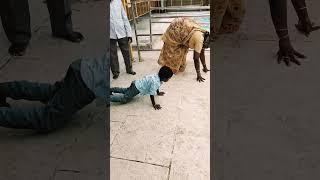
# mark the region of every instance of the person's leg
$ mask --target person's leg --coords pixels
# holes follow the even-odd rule
[[[0,107],[0,126],[9,128],[26,129],[39,129],[37,130],[44,129],[49,129],[49,125],[50,126],[47,122],[49,116],[48,115],[47,107],[35,108],[30,109],[12,108]]]
[[[58,82],[54,85],[46,83],[41,83],[25,81],[15,81],[11,82],[8,82],[0,83],[0,98],[4,99],[8,97],[13,99],[16,100],[23,99],[33,101],[38,101],[45,102],[49,100],[53,95],[55,91],[59,88],[59,82]]]
[[[185,48],[182,50],[184,54],[182,57],[183,57],[180,65],[179,72],[184,72],[186,68],[187,64],[187,60],[186,62],[188,52],[188,48]]]
[[[0,3],[0,13],[3,27],[5,32],[8,39],[11,43],[11,45],[8,51],[11,55],[16,56],[23,56],[31,38],[30,16],[29,11],[29,7],[28,0],[1,0]]]
[[[85,106],[92,102],[95,98],[95,96],[91,90],[86,86],[82,79],[80,71],[80,66],[81,66],[79,61],[75,62],[75,63],[71,64],[63,81],[62,82],[61,86],[50,101],[49,100],[48,105],[54,107],[55,111],[60,113],[58,114],[66,114],[70,115],[73,114],[84,107]]]
[[[123,58],[124,58],[124,62],[126,67],[126,72],[129,74],[135,75],[136,74],[132,69],[132,63],[130,59],[130,55],[129,42],[127,37],[119,39],[118,38],[118,42]]]
[[[120,72],[119,68],[120,69],[119,65],[117,49],[117,40],[113,39],[110,39],[110,63],[111,71],[113,75],[114,80],[115,79],[118,78]]]
[[[110,91],[114,93],[120,93],[125,94],[125,93],[128,89],[128,88],[114,87],[109,89],[111,90]]]
[[[53,124],[54,126],[49,128],[53,130],[60,127],[65,124],[72,115],[83,108],[87,105],[91,103],[95,98],[95,94],[88,88],[82,79],[80,71],[81,67],[81,61],[79,60],[72,63],[69,67],[65,77],[62,82],[59,89],[55,93],[47,105],[50,118],[48,124]],[[56,119],[60,121],[56,123]]]
[[[123,95],[111,95],[110,97],[110,101],[113,102],[117,102],[126,103],[132,100],[133,98],[134,97],[140,93],[138,89],[136,87],[134,82],[133,81],[128,89],[127,87]]]
[[[11,128],[28,129],[33,129],[43,131],[49,131],[54,130],[62,126],[67,122],[69,117],[76,112],[81,109],[88,104],[92,102],[95,98],[94,94],[87,88],[82,79],[80,72],[79,67],[71,65],[60,87],[48,103],[47,105],[41,108],[24,109],[10,108],[0,108],[0,126]]]
[[[47,5],[50,16],[51,25],[52,31],[53,36],[65,39],[74,42],[79,42],[83,40],[84,38],[82,34],[78,32],[73,31],[72,19],[71,17],[72,13],[70,0],[47,0]]]

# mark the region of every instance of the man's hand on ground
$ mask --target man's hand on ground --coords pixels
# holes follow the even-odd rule
[[[200,82],[204,82],[205,79],[200,75],[197,75],[197,81]]]
[[[290,42],[289,38],[287,38],[279,40],[279,50],[277,54],[277,60],[280,65],[281,61],[284,61],[287,66],[290,66],[290,62],[294,63],[298,65],[301,65],[300,61],[297,60],[296,57],[301,58],[305,58],[307,57],[302,54],[293,49],[293,48]]]
[[[320,29],[320,26],[317,26],[309,20],[304,20],[306,21],[299,21],[298,24],[295,25],[298,31],[303,34],[307,37],[309,36],[312,31],[315,31]]]
[[[156,104],[153,106],[155,110],[160,110],[162,107],[158,104]]]
[[[206,72],[211,71],[207,68],[203,68],[203,72],[208,73]]]
[[[160,92],[156,94],[159,96],[162,96],[166,93],[164,92]]]

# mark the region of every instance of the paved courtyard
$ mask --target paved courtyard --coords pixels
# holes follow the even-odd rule
[[[187,66],[186,71],[175,76],[168,82],[163,84],[160,90],[167,92],[163,97],[156,97],[155,99],[163,108],[158,111],[153,109],[149,96],[136,97],[132,102],[122,105],[116,104],[112,104],[110,109],[111,121],[110,143],[111,151],[110,157],[111,169],[111,180],[127,180],[129,179],[140,180],[209,180],[210,174],[209,157],[210,159],[210,71],[206,74],[202,73],[206,81],[202,83],[196,82],[196,74],[193,63],[193,52],[190,51],[187,58]],[[134,53],[136,61],[133,65],[133,69],[138,73],[134,76],[126,74],[121,53],[119,52],[119,61],[122,66],[119,78],[116,80],[111,79],[111,86],[126,86],[130,85],[131,81],[149,74],[157,73],[160,67],[157,63],[160,51],[144,51],[140,53],[143,61],[138,63],[137,52]],[[138,25],[138,33],[148,33],[148,22],[142,21]],[[163,33],[169,24],[154,24],[154,33]],[[153,47],[158,50],[163,45],[158,36],[153,38]],[[209,50],[206,54],[207,65],[210,67],[210,55]],[[158,21],[164,21],[169,19],[162,18]],[[142,41],[148,42],[147,38],[142,39]]]

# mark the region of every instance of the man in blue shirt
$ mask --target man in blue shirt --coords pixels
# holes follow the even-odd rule
[[[132,100],[132,98],[139,94],[144,95],[150,95],[151,101],[153,106],[156,110],[161,109],[160,105],[155,103],[154,99],[154,95],[158,95],[163,96],[165,92],[160,92],[159,89],[163,81],[164,82],[168,82],[173,75],[173,74],[172,70],[168,67],[165,66],[161,67],[158,74],[148,75],[144,77],[143,78],[132,82],[130,86],[131,87],[125,88],[116,87],[110,88],[110,95],[111,93],[110,101],[113,102],[117,102],[126,103]],[[120,93],[123,95],[113,95],[113,93]]]
[[[123,56],[126,68],[126,72],[129,74],[135,75],[136,74],[132,69],[132,64],[130,56],[129,41],[131,44],[132,40],[132,36],[131,27],[125,11],[122,4],[121,0],[111,0],[110,3],[110,62],[111,60],[110,65],[113,76],[114,79],[118,78],[120,72],[119,65],[117,49],[117,42],[119,45],[120,49]]]
[[[24,81],[5,82],[0,84],[0,126],[10,128],[29,129],[33,129],[41,131],[50,131],[58,128],[65,124],[69,117],[90,103],[96,98],[104,101],[108,98],[106,94],[107,94],[109,83],[107,83],[108,76],[107,69],[107,56],[105,55],[100,58],[81,58],[73,62],[69,67],[63,80],[59,81],[54,84],[41,83]],[[15,100],[22,99],[33,101],[39,101],[45,104],[45,106],[31,109],[11,108],[9,104],[6,101],[7,96]]]

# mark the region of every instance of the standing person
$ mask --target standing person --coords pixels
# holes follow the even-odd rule
[[[0,126],[9,128],[28,129],[32,129],[40,131],[52,131],[64,125],[70,117],[72,115],[90,103],[95,99],[101,100],[105,102],[108,101],[108,96],[106,95],[109,90],[107,80],[107,64],[108,62],[106,54],[102,58],[81,58],[75,61],[70,65],[64,78],[62,81],[58,81],[54,84],[41,83],[24,81],[4,82],[0,84]],[[6,101],[7,96],[15,100],[23,99],[33,101],[39,101],[45,104],[44,106],[30,109],[24,109],[11,107]]]
[[[110,65],[113,76],[113,79],[117,79],[119,76],[120,72],[118,56],[117,49],[117,44],[118,42],[123,57],[126,68],[126,72],[129,74],[135,75],[136,74],[132,69],[132,63],[130,59],[130,54],[129,43],[131,43],[132,42],[131,27],[125,11],[123,6],[121,0],[110,0]]]
[[[28,0],[0,0],[0,14],[4,30],[8,39],[12,43],[8,50],[9,53],[14,56],[23,56],[31,38],[30,14]],[[70,0],[46,0],[47,6],[49,11],[51,24],[52,34],[55,37],[64,39],[73,42],[81,42],[84,38],[82,34],[78,32],[73,31],[72,25],[71,14],[72,14]]]
[[[200,25],[193,20],[188,18],[175,18],[171,23],[162,37],[164,44],[161,50],[160,56],[158,60],[158,64],[162,66],[166,66],[171,68],[174,73],[181,72],[185,71],[186,65],[186,58],[189,48],[194,49],[194,57],[193,55],[194,64],[197,75],[197,81],[202,82],[205,80],[201,75],[200,71],[200,67],[199,58],[204,69],[202,69],[205,73],[209,71],[206,65],[205,58],[205,49],[209,47],[210,33],[202,28]]]

